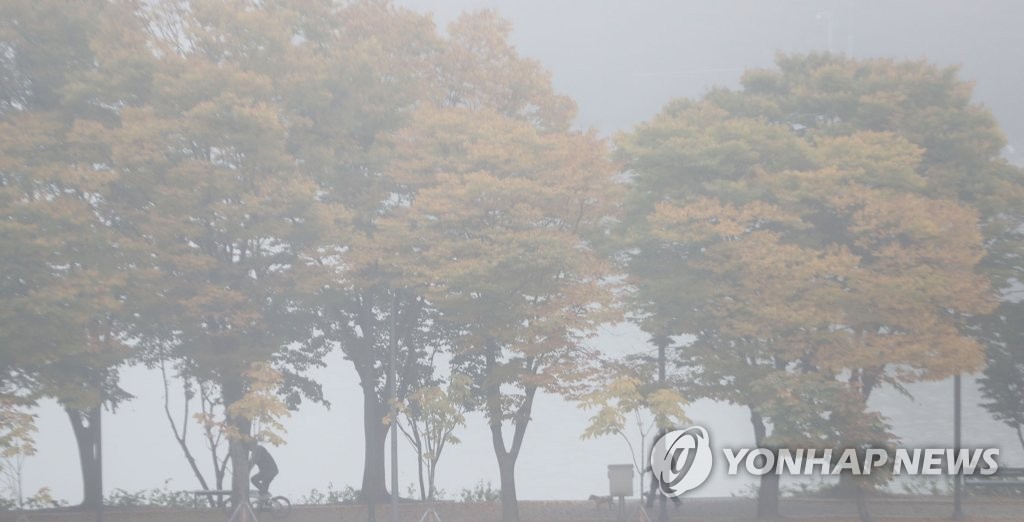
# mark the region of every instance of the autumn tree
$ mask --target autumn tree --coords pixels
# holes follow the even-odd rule
[[[979,380],[980,389],[985,400],[982,404],[994,417],[1014,430],[1020,442],[1024,448],[1024,410],[1021,399],[1024,394],[1024,339],[1019,328],[1009,323],[1020,325],[1022,308],[1019,302],[1006,302],[996,312],[979,320],[975,331],[987,343],[987,364]]]
[[[572,114],[571,100],[553,94],[547,76],[534,61],[521,58],[507,42],[509,26],[488,12],[465,15],[448,27],[448,38],[439,59],[441,72],[432,103],[415,112],[412,123],[385,140],[389,175],[398,182],[408,206],[396,206],[380,225],[371,257],[395,275],[395,284],[429,298],[450,328],[456,371],[472,377],[475,405],[488,417],[500,474],[504,520],[518,520],[514,471],[538,389],[568,392],[581,367],[580,341],[607,306],[608,297],[601,283],[605,268],[583,239],[595,231],[611,206],[610,172],[602,145],[591,136],[565,133]],[[511,427],[511,440],[506,440],[505,427]]]
[[[319,179],[328,199],[342,204],[352,212],[352,233],[319,250],[313,257],[320,274],[308,277],[308,301],[313,304],[325,342],[338,347],[357,369],[363,394],[365,453],[362,499],[375,502],[388,497],[384,469],[384,449],[393,402],[405,402],[411,392],[424,386],[434,370],[425,366],[426,354],[440,346],[448,346],[456,326],[442,319],[443,313],[422,281],[411,277],[391,259],[393,248],[409,252],[417,240],[408,243],[409,230],[385,225],[386,218],[417,198],[420,190],[436,184],[433,175],[440,161],[471,162],[476,160],[458,149],[443,150],[419,145],[421,139],[439,139],[439,147],[469,132],[465,118],[452,122],[443,110],[453,108],[500,110],[511,117],[541,126],[567,124],[572,105],[564,98],[552,95],[546,76],[534,62],[519,57],[507,42],[508,26],[490,13],[469,14],[453,23],[441,38],[427,18],[403,11],[356,5],[351,15],[339,18],[337,23],[353,44],[338,49],[358,48],[364,53],[346,58],[356,60],[359,84],[349,91],[364,97],[347,114],[362,125],[361,139],[333,154],[338,163],[329,164]],[[397,366],[393,369],[389,355],[392,350],[398,351]],[[365,28],[379,26],[381,30],[367,32]],[[351,81],[349,74],[334,81]]]
[[[482,81],[452,83],[441,107],[425,107],[416,113],[413,122],[390,140],[394,152],[393,173],[407,186],[418,187],[406,205],[397,207],[381,222],[377,255],[405,286],[426,295],[452,329],[453,362],[457,371],[471,377],[477,406],[487,416],[499,469],[504,520],[518,520],[515,471],[538,390],[571,393],[587,370],[589,359],[581,343],[597,324],[612,317],[606,264],[586,240],[599,232],[614,205],[613,167],[605,160],[604,145],[592,135],[569,131],[564,99],[552,95],[536,65],[512,58],[503,33],[508,30],[486,14],[461,19],[449,31],[464,73]],[[506,66],[530,72],[506,77],[499,69]],[[495,77],[522,84],[521,90],[493,82]]]
[[[600,283],[604,270],[597,257],[578,246],[566,229],[537,227],[545,219],[529,202],[540,196],[527,180],[497,178],[489,174],[468,174],[463,181],[451,176],[437,188],[421,191],[405,219],[414,219],[414,225],[406,225],[427,240],[416,246],[421,264],[422,276],[439,295],[434,298],[448,320],[461,326],[455,342],[457,368],[474,379],[475,390],[490,424],[492,440],[500,469],[504,519],[517,520],[514,467],[521,450],[536,394],[541,388],[554,392],[567,392],[587,360],[581,346],[584,334],[593,329],[607,303]],[[506,423],[513,427],[512,441],[506,441],[503,429]]]
[[[401,289],[402,294],[423,296],[438,312],[449,329],[457,372],[472,376],[477,403],[488,415],[502,479],[503,507],[505,519],[518,519],[513,473],[536,392],[541,386],[555,389],[561,377],[569,378],[573,331],[569,319],[559,315],[545,335],[545,347],[526,348],[540,340],[539,322],[546,310],[553,314],[579,297],[545,292],[534,295],[532,304],[525,293],[516,294],[513,287],[488,289],[486,299],[475,301],[458,286],[474,284],[521,285],[518,292],[533,292],[549,277],[557,277],[558,252],[548,250],[554,238],[531,244],[527,230],[531,219],[550,221],[532,223],[572,242],[573,225],[580,231],[593,229],[594,208],[609,204],[602,196],[606,181],[588,183],[609,173],[602,163],[603,150],[591,137],[563,134],[572,112],[569,100],[552,94],[547,77],[534,62],[519,57],[507,42],[508,26],[489,12],[463,16],[449,27],[435,66],[439,72],[427,93],[431,103],[419,107],[409,124],[388,136],[381,144],[382,153],[388,160],[383,170],[394,185],[391,202],[362,249],[355,249],[356,266],[373,267],[374,273],[385,274],[389,287]],[[552,216],[554,191],[541,186],[544,171],[550,172],[548,185],[573,196],[576,214]],[[556,292],[559,284],[580,289],[597,284],[595,273],[571,275],[567,269],[564,281],[545,290]],[[444,265],[453,262],[480,269],[448,287],[433,272],[455,275],[462,268]],[[444,257],[440,248],[434,248],[424,265],[424,243],[432,247],[469,248],[473,257]],[[506,322],[515,317],[529,325],[530,334],[517,340]],[[514,269],[519,259],[535,250],[550,259]],[[478,244],[458,244],[461,229],[473,235],[485,234]],[[507,423],[515,427],[510,445],[501,428]],[[480,249],[492,242],[503,250],[489,254]],[[504,215],[508,215],[518,230],[505,230]],[[585,260],[587,252],[573,252],[574,261]],[[533,204],[535,211],[519,214]],[[438,214],[448,219],[433,223]],[[561,243],[563,253],[570,243]]]
[[[645,480],[650,463],[650,449],[653,445],[655,434],[685,426],[689,421],[685,414],[686,401],[677,388],[650,380],[658,373],[656,360],[645,356],[635,356],[606,364],[589,390],[580,396],[579,407],[594,412],[580,438],[587,439],[612,435],[622,438],[629,449],[635,470],[640,478],[640,492],[646,492]]]
[[[223,401],[214,382],[197,379],[181,371],[181,362],[176,364],[179,369],[175,376],[173,368],[168,367],[176,363],[160,357],[151,365],[160,371],[163,388],[163,411],[175,439],[200,487],[205,490],[223,490],[228,471],[229,457],[225,447],[228,441],[224,423],[225,413],[223,407]],[[200,429],[204,447],[205,458],[197,457],[197,453],[189,443],[190,429],[194,426]],[[180,406],[172,403],[172,391],[176,380],[181,390],[181,395],[173,394],[181,400]],[[200,464],[201,459],[209,462],[209,468]]]
[[[447,447],[462,442],[455,434],[456,429],[465,426],[465,414],[472,401],[469,395],[470,380],[466,375],[456,374],[447,379],[447,387],[443,381],[416,389],[409,393],[405,403],[398,406],[398,411],[405,420],[397,425],[417,453],[417,469],[421,501],[436,501],[437,491],[435,484],[437,471],[441,457]]]
[[[814,55],[779,59],[781,72],[754,72],[744,77],[744,91],[713,91],[701,102],[679,101],[620,142],[634,175],[629,214],[637,254],[629,262],[638,286],[638,305],[649,315],[645,328],[698,335],[693,346],[682,351],[680,361],[692,386],[708,396],[749,406],[757,444],[779,445],[796,435],[853,446],[886,436],[884,423],[865,409],[868,396],[880,385],[939,379],[978,367],[982,358],[979,344],[961,331],[967,319],[992,309],[989,278],[977,271],[985,251],[979,227],[985,216],[956,197],[955,187],[999,182],[984,172],[1006,173],[998,165],[980,173],[963,169],[957,161],[981,162],[977,157],[954,160],[926,146],[950,146],[955,137],[926,135],[927,126],[915,120],[941,117],[980,132],[972,139],[992,163],[991,118],[973,106],[954,76],[922,64],[895,64],[885,61],[858,62]],[[773,405],[784,397],[834,397],[829,403],[797,401],[829,419],[831,427],[814,422],[816,417]],[[777,484],[762,480],[759,510],[761,516],[777,515]],[[885,129],[885,111],[871,112],[873,100],[903,102],[896,114],[908,119]],[[674,271],[684,273],[680,281],[692,282],[683,298],[660,286]],[[831,394],[813,390],[839,380],[845,385]],[[911,97],[920,82],[933,88]],[[922,134],[906,131],[915,122]],[[848,94],[859,89],[876,93]]]
[[[138,243],[134,264],[140,291],[131,302],[134,317],[130,334],[139,338],[147,361],[172,360],[178,372],[207,386],[222,406],[224,418],[217,421],[228,439],[234,502],[247,498],[249,469],[246,442],[253,439],[281,443],[279,419],[303,399],[321,400],[320,386],[304,376],[306,369],[322,360],[323,352],[310,342],[312,325],[296,294],[295,268],[309,262],[304,253],[321,245],[321,234],[344,224],[344,215],[319,201],[316,178],[304,170],[291,139],[304,124],[284,94],[313,49],[298,42],[301,18],[281,4],[192,2],[172,13],[142,10],[135,13],[146,21],[148,53],[139,57],[148,69],[146,96],[118,108],[119,121],[104,134],[110,149],[109,163],[121,176],[111,197],[121,227]]]
[[[1019,299],[1014,298],[1015,283],[1024,275],[1018,259],[1024,248],[1024,171],[1009,164],[999,155],[1007,143],[988,108],[972,102],[972,83],[959,80],[957,67],[937,67],[922,61],[904,62],[882,59],[858,61],[830,55],[784,56],[778,57],[778,69],[749,71],[742,80],[742,92],[715,92],[710,97],[733,114],[750,116],[758,114],[774,122],[793,125],[812,138],[816,135],[848,135],[859,130],[891,132],[920,148],[921,158],[915,171],[922,177],[917,190],[936,199],[953,199],[978,211],[979,223],[984,238],[985,256],[980,265],[1000,297],[1001,306],[994,314],[976,318],[973,333],[998,351],[999,338],[1013,338],[1013,322],[1005,319],[1018,314]]]
[[[405,400],[411,391],[424,385],[433,370],[427,366],[427,353],[444,344],[444,332],[436,320],[436,311],[420,294],[393,284],[393,277],[366,253],[376,241],[378,219],[406,192],[384,167],[388,159],[380,138],[404,126],[413,107],[429,100],[437,64],[433,60],[441,44],[428,17],[376,1],[295,9],[304,44],[310,49],[283,82],[286,104],[298,124],[289,131],[289,147],[318,185],[319,198],[335,221],[315,249],[308,250],[297,281],[301,304],[313,317],[313,327],[322,334],[309,341],[322,349],[338,349],[357,372],[363,407],[364,465],[360,495],[365,502],[386,501],[385,447],[393,402]],[[396,367],[392,369],[390,351],[398,351]]]
[[[0,389],[6,415],[12,403],[24,403],[40,396],[52,396],[63,406],[71,422],[79,450],[83,483],[83,505],[94,507],[102,501],[101,422],[103,406],[114,407],[129,395],[118,386],[117,370],[129,354],[123,343],[123,304],[128,284],[126,272],[131,243],[116,226],[116,217],[107,204],[119,174],[110,166],[108,150],[100,135],[119,118],[115,107],[144,93],[133,54],[146,52],[130,7],[124,3],[86,2],[70,6],[55,2],[6,2],[0,10],[0,45],[4,50],[0,91],[0,204],[3,208],[3,298],[0,307],[0,325],[6,345],[1,357],[4,368]],[[24,438],[27,417],[15,413],[10,426],[15,437]]]

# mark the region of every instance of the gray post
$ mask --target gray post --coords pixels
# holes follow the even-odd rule
[[[962,414],[962,389],[961,376],[959,373],[954,376],[954,449],[957,453],[961,448]],[[964,519],[965,517],[962,507],[962,489],[963,477],[961,468],[954,477],[954,506],[953,519],[958,520]]]
[[[666,384],[666,349],[669,342],[669,337],[665,336],[657,339],[659,354],[659,383],[660,387],[664,388]],[[669,519],[667,507],[667,498],[659,486],[658,490],[661,494],[659,496],[659,507],[658,522],[668,522]],[[664,436],[666,432],[665,430],[659,430],[659,437]]]
[[[397,290],[393,291],[389,335],[390,355],[389,396],[394,405],[397,400],[397,323],[398,301]],[[393,416],[390,423],[391,463],[391,522],[398,522],[399,518],[398,509],[399,489],[397,456],[398,452],[397,429],[397,411],[392,410]]]
[[[102,434],[102,412],[103,408],[102,403],[97,410],[96,418],[92,422],[96,422],[97,426],[97,437],[95,451],[95,461],[98,469],[97,476],[99,483],[98,487],[99,495],[96,511],[96,522],[104,522],[103,476]]]

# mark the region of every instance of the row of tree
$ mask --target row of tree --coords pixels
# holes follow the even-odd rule
[[[130,364],[147,364],[184,392],[184,413],[163,404],[173,434],[202,487],[248,494],[246,441],[283,442],[282,418],[305,401],[326,402],[310,372],[338,350],[358,373],[364,415],[365,461],[361,496],[370,503],[385,500],[385,441],[395,421],[420,454],[421,496],[430,498],[439,457],[470,409],[487,418],[500,475],[503,518],[517,521],[515,470],[538,391],[555,392],[598,410],[586,436],[626,432],[627,416],[647,411],[659,428],[685,422],[685,401],[706,397],[747,406],[759,445],[861,446],[892,441],[883,418],[866,406],[874,390],[981,368],[985,343],[1013,354],[1017,303],[998,294],[1017,285],[1024,206],[1024,176],[998,157],[1004,141],[988,111],[975,104],[954,70],[929,65],[817,55],[780,58],[777,70],[748,72],[739,90],[714,90],[699,101],[679,101],[610,146],[592,133],[572,130],[573,102],[553,91],[547,73],[508,44],[509,26],[489,12],[464,15],[439,34],[428,17],[375,1],[338,4],[327,0],[136,2],[131,0],[78,2],[11,0],[0,7],[0,299],[0,445],[23,449],[33,434],[26,408],[42,397],[56,398],[68,413],[79,446],[86,506],[100,503],[101,416],[132,396],[118,385],[118,370]],[[625,318],[639,323],[671,362],[666,380],[653,383],[649,356],[614,361],[586,347],[597,325]],[[992,404],[1013,404],[1013,379],[991,377]],[[777,512],[778,483],[767,476],[760,490],[762,516]],[[210,462],[204,466],[189,443],[188,426],[201,428]],[[651,432],[636,416],[642,439]]]
[[[553,93],[547,74],[507,44],[508,26],[489,12],[461,17],[441,37],[427,18],[380,2],[86,2],[75,4],[29,1],[4,3],[2,133],[4,389],[5,404],[47,396],[58,399],[70,417],[80,449],[86,506],[99,503],[101,414],[131,397],[118,386],[118,370],[126,364],[145,363],[184,383],[186,404],[196,404],[213,463],[209,478],[188,445],[188,423],[164,407],[183,452],[203,487],[220,488],[229,474],[235,496],[248,494],[247,440],[281,441],[281,417],[304,400],[324,401],[319,385],[307,376],[335,348],[353,364],[362,387],[367,448],[362,494],[368,502],[386,499],[383,444],[399,398],[416,398],[406,410],[411,438],[436,456],[452,428],[430,426],[440,415],[429,399],[442,378],[468,383],[461,395],[490,420],[507,518],[516,518],[514,470],[538,389],[560,389],[581,371],[581,337],[609,316],[611,291],[601,283],[607,264],[585,240],[614,207],[611,163],[595,135],[570,131],[573,103]],[[435,373],[434,357],[450,359],[453,372]]]

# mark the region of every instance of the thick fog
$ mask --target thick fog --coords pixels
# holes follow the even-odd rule
[[[735,87],[744,69],[772,66],[776,52],[829,51],[865,58],[925,59],[939,64],[961,66],[961,78],[975,82],[976,98],[992,108],[1011,144],[1024,140],[1024,103],[1018,92],[1024,81],[1024,69],[1014,65],[1020,62],[1024,37],[1019,29],[1024,7],[1011,0],[983,0],[978,2],[910,0],[821,1],[799,0],[768,2],[726,0],[711,2],[692,1],[594,2],[405,1],[400,3],[434,14],[440,26],[466,9],[495,9],[514,23],[512,40],[524,55],[540,60],[552,72],[555,86],[578,101],[581,127],[595,127],[608,134],[625,130],[657,113],[671,98],[699,96],[713,86]]]
[[[941,65],[959,65],[961,79],[975,82],[975,98],[991,109],[1008,138],[1007,158],[1024,164],[1024,29],[1024,4],[1013,0],[788,1],[515,1],[403,0],[398,4],[432,14],[441,27],[465,10],[494,9],[512,23],[511,40],[522,55],[538,60],[551,74],[556,90],[573,98],[579,107],[575,125],[611,137],[653,117],[673,98],[701,96],[714,86],[736,87],[743,70],[773,65],[776,54],[830,51],[858,58],[881,57],[928,60]],[[363,459],[362,402],[356,373],[336,352],[330,358],[328,368],[315,373],[332,408],[306,404],[285,421],[288,443],[273,451],[282,471],[273,489],[296,499],[313,489],[360,487]],[[580,440],[589,414],[555,395],[539,395],[517,470],[520,499],[582,499],[607,492],[606,465],[631,462],[625,443],[617,437]],[[105,490],[150,488],[193,489],[198,487],[170,432],[162,407],[164,389],[158,372],[134,367],[122,373],[122,387],[136,396],[107,417],[104,424]],[[37,454],[25,462],[26,491],[48,486],[56,497],[77,503],[82,489],[73,435],[64,412],[50,400],[39,407]],[[889,390],[873,396],[872,404],[891,418],[896,433],[907,445],[950,444],[935,433],[948,433],[952,420],[952,384],[945,381],[912,387],[914,401]],[[450,497],[482,480],[497,485],[498,476],[485,419],[474,413],[458,435],[462,442],[446,450],[437,483]],[[1024,459],[1012,430],[992,419],[978,404],[980,395],[969,378],[965,389],[967,446],[992,444],[1005,448],[1004,460],[1021,465]],[[687,411],[690,417],[712,430],[717,445],[753,443],[747,409],[701,399]],[[591,345],[613,355],[652,351],[646,335],[631,325],[604,326]],[[745,491],[755,481],[730,478],[719,472],[697,493],[701,496],[724,496]],[[416,481],[414,455],[402,438],[399,467],[403,495]],[[180,397],[174,387],[172,401]]]

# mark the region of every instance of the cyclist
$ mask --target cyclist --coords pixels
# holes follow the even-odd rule
[[[250,468],[255,467],[258,471],[251,479],[251,483],[258,489],[261,499],[265,499],[269,498],[269,488],[271,483],[278,474],[278,468],[275,461],[265,447],[254,442],[250,442],[250,449],[252,453],[250,461]]]

